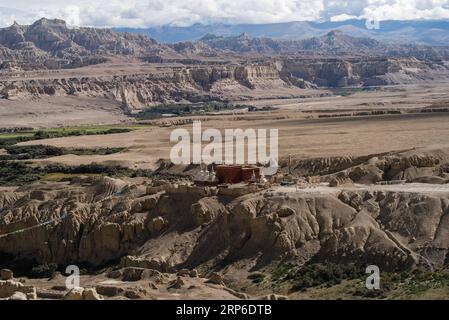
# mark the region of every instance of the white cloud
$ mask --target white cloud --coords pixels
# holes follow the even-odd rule
[[[380,20],[399,20],[422,19],[445,19],[449,18],[449,9],[448,7],[449,1],[445,0],[368,0],[368,6],[364,9],[363,16],[373,18]]]
[[[352,19],[358,19],[359,17],[357,16],[345,14],[341,14],[339,15],[333,16],[329,19],[333,22],[337,22],[344,21]]]
[[[30,23],[42,16],[65,19],[69,24],[102,27],[118,26],[139,27],[155,26],[169,24],[183,26],[199,23],[227,22],[232,23],[267,23],[293,21],[326,19],[336,21],[352,18],[361,18],[368,17],[382,20],[389,19],[440,19],[449,18],[449,0],[77,0],[69,0],[65,1],[55,0],[14,0],[0,0],[0,26],[10,25],[16,19],[19,23]]]

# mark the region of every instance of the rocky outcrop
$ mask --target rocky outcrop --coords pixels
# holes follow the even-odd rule
[[[223,276],[218,273],[214,272],[213,272],[210,277],[208,281],[208,283],[210,283],[218,285],[224,285],[224,280]]]
[[[186,100],[194,102],[203,100],[207,101],[212,99],[208,94],[202,91],[200,86],[194,82],[187,72],[181,72],[179,73],[161,77],[150,75],[135,75],[108,77],[92,77],[61,79],[26,80],[14,81],[6,81],[0,82],[0,95],[7,99],[14,100],[54,96],[76,96],[103,97],[120,102],[125,110],[129,110],[148,106],[155,104],[167,103]]]
[[[355,183],[368,184],[375,184],[379,182],[386,181],[422,182],[434,184],[446,184],[449,180],[449,153],[445,150],[425,150],[421,151],[413,150],[408,151],[396,152],[355,157],[348,156],[310,159],[302,160],[293,160],[291,164],[291,170],[295,175],[308,177],[315,176],[321,176],[321,181],[336,183],[340,185]],[[279,163],[284,170],[287,170],[288,163],[285,159]]]
[[[215,259],[221,256],[226,252],[226,260],[233,261],[243,259],[256,258],[255,253],[257,253],[257,262],[261,267],[270,261],[281,259],[303,259],[303,263],[310,260],[316,261],[327,261],[369,263],[380,265],[387,269],[404,269],[412,267],[417,261],[413,254],[399,247],[369,214],[364,211],[358,211],[353,208],[330,196],[310,196],[292,195],[287,199],[283,197],[266,198],[262,197],[255,197],[240,199],[230,208],[230,216],[226,219],[218,219],[210,227],[210,232],[204,234],[202,239],[189,258],[188,263],[193,265]],[[292,214],[282,218],[275,213],[281,205],[290,207]]]
[[[97,292],[95,288],[75,288],[71,290],[68,293],[62,297],[63,300],[72,300],[79,301],[81,300],[86,301],[99,300],[103,300],[103,296],[102,298]]]
[[[11,270],[7,269],[1,269],[0,272],[0,279],[4,281],[10,280],[13,279],[13,272]]]
[[[305,80],[321,87],[369,86],[386,85],[405,83],[411,83],[428,79],[429,80],[435,78],[438,74],[447,74],[447,67],[443,65],[437,64],[430,62],[424,62],[413,57],[364,57],[366,58],[318,59],[307,59],[288,58],[283,60],[283,67],[280,73],[285,77],[294,79],[296,78]]]
[[[76,96],[103,97],[120,102],[126,111],[165,103],[196,102],[226,99],[228,93],[223,90],[223,86],[228,90],[233,87],[235,91],[286,87],[297,88],[309,88],[314,86],[305,82],[286,83],[282,80],[279,72],[275,66],[270,64],[252,65],[245,65],[202,67],[197,68],[181,67],[162,74],[141,74],[118,76],[86,77],[76,78],[52,78],[28,80],[18,80],[0,81],[0,97],[12,100],[58,96]]]
[[[166,54],[171,55],[176,54],[173,50],[145,36],[116,33],[106,29],[82,28],[69,28],[64,21],[56,19],[52,20],[43,18],[30,25],[20,25],[16,23],[9,27],[0,29],[0,61],[13,61],[21,68],[25,70],[38,69],[50,69],[73,68],[106,62],[109,55],[121,55],[138,57],[144,55],[152,55],[157,56]]]
[[[122,255],[139,244],[148,235],[145,226],[145,217],[139,216],[133,216],[130,212],[133,201],[117,202],[116,195],[122,192],[132,198],[138,190],[126,191],[122,182],[108,178],[92,179],[82,180],[69,186],[60,186],[50,191],[41,190],[40,193],[47,196],[34,198],[33,194],[37,194],[37,190],[30,189],[25,193],[21,193],[16,203],[23,202],[23,205],[13,205],[10,194],[2,194],[2,204],[0,222],[2,234],[19,230],[23,230],[0,238],[0,251],[7,252],[21,252],[20,256],[32,259],[43,262],[50,262],[65,263],[71,261],[85,261],[95,264]],[[81,185],[86,182],[91,186],[86,189]],[[5,196],[10,200],[4,202]],[[55,238],[54,232],[60,235]],[[145,192],[144,188],[140,188],[141,192]]]
[[[447,67],[442,61],[449,59],[449,50],[445,48],[434,48],[422,46],[398,46],[388,45],[369,38],[357,38],[348,36],[339,31],[334,31],[322,37],[296,41],[283,41],[264,38],[252,38],[245,34],[235,37],[223,37],[211,35],[207,35],[195,43],[182,43],[175,45],[174,49],[184,53],[187,48],[195,48],[195,55],[210,56],[213,49],[218,50],[216,55],[243,54],[275,56],[279,61],[281,78],[286,83],[301,87],[317,86],[322,87],[371,86],[411,83],[418,81],[431,80],[437,77],[447,77]]]
[[[12,300],[33,300],[37,298],[36,289],[34,286],[25,285],[20,282],[11,279],[6,281],[0,279],[0,299],[10,298]]]
[[[299,263],[332,261],[343,263],[375,264],[386,270],[406,270],[418,265],[439,266],[445,263],[449,248],[446,229],[446,217],[449,211],[449,194],[421,194],[387,191],[343,191],[336,195],[295,192],[285,194],[268,191],[231,197],[209,192],[179,186],[153,196],[155,201],[149,206],[136,205],[147,202],[146,185],[128,188],[124,182],[107,178],[75,179],[71,184],[61,183],[52,185],[23,187],[15,191],[16,196],[4,192],[0,193],[2,207],[0,213],[0,251],[3,257],[13,256],[13,260],[2,261],[2,265],[14,265],[14,260],[32,259],[37,263],[49,263],[68,264],[86,262],[96,266],[125,256],[120,264],[125,270],[114,276],[129,281],[139,281],[149,269],[164,272],[197,268],[207,270],[212,266],[232,264],[241,261],[252,261],[251,266],[261,267],[280,260],[293,260]],[[164,228],[156,231],[151,223],[156,218],[164,221]]]
[[[258,82],[279,80],[280,77],[279,72],[274,65],[269,64],[265,65],[250,65],[234,66],[220,66],[205,68],[199,68],[191,70],[192,78],[204,88],[209,91],[212,87],[216,82],[226,80],[234,81],[243,86],[253,89],[257,87]]]

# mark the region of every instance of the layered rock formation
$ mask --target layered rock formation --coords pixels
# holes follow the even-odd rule
[[[0,96],[12,100],[50,96],[82,95],[92,97],[104,97],[121,102],[129,110],[163,103],[186,102],[195,102],[226,99],[227,95],[223,91],[223,87],[232,88],[236,92],[260,88],[267,89],[274,89],[287,87],[296,88],[313,88],[313,85],[305,81],[297,81],[293,83],[284,82],[276,66],[272,64],[250,64],[242,65],[214,66],[193,68],[189,67],[181,67],[159,74],[140,74],[117,76],[108,76],[54,79],[50,78],[42,79],[7,81],[0,81]]]
[[[9,27],[0,29],[0,61],[15,61],[23,70],[38,69],[49,69],[72,68],[105,62],[107,56],[115,55],[136,56],[134,57],[153,55],[173,54],[174,51],[145,36],[116,33],[106,29],[80,28],[69,28],[63,20],[51,20],[43,18],[28,26],[20,25],[16,23]]]
[[[283,41],[264,38],[252,38],[246,34],[235,37],[220,37],[212,35],[207,35],[195,43],[179,43],[172,47],[181,53],[210,56],[212,51],[217,50],[216,56],[222,54],[268,55],[272,58],[276,57],[282,66],[281,74],[284,81],[295,84],[299,81],[306,81],[322,87],[366,86],[385,85],[415,82],[419,80],[434,79],[437,74],[447,74],[447,68],[443,62],[449,58],[449,48],[441,47],[437,48],[413,45],[404,45],[398,46],[388,45],[369,38],[357,38],[348,36],[339,31],[334,31],[324,36],[300,41]]]
[[[282,260],[300,263],[332,261],[342,263],[375,264],[386,270],[405,270],[421,265],[430,268],[443,265],[447,259],[449,244],[446,222],[449,211],[449,193],[422,193],[351,189],[319,194],[303,192],[252,191],[247,189],[246,195],[231,189],[225,192],[212,188],[166,185],[165,191],[147,195],[146,187],[108,178],[78,178],[69,183],[30,186],[0,193],[0,251],[4,257],[2,263],[14,265],[14,261],[33,260],[36,264],[54,262],[59,264],[84,263],[99,265],[122,257],[122,267],[150,268],[166,272],[184,268],[209,270],[213,266],[224,266],[243,262],[252,267],[260,268]]]
[[[381,85],[414,82],[446,75],[447,70],[445,66],[428,64],[415,59],[404,58],[400,59],[391,58],[379,59],[320,59],[316,60],[287,58],[274,63],[260,63],[190,67],[186,66],[168,69],[161,73],[149,74],[135,74],[112,76],[90,76],[63,78],[46,77],[27,80],[8,80],[0,81],[0,97],[13,100],[54,96],[81,95],[91,97],[104,97],[121,102],[126,110],[130,110],[164,103],[187,102],[196,102],[237,98],[244,99],[255,89],[272,90],[275,98],[277,91],[288,88],[311,89],[319,87],[331,87]],[[300,95],[301,91],[296,91],[296,95]]]
[[[415,58],[373,58],[324,59],[306,59],[288,58],[283,61],[282,75],[287,78],[296,78],[303,79],[316,85],[322,87],[368,86],[388,85],[406,83],[413,83],[421,80],[434,79],[440,77],[447,77],[448,68],[443,64],[436,64],[429,62],[424,62]]]
[[[298,176],[321,176],[321,181],[330,181],[336,178],[363,184],[375,184],[384,181],[404,181],[409,183],[420,182],[435,184],[444,184],[449,183],[449,155],[447,150],[409,150],[411,151],[395,152],[357,157],[342,157],[311,159],[293,161],[291,170]],[[286,161],[280,163],[284,170],[287,165]]]

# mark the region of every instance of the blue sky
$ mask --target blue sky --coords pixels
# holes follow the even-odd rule
[[[122,0],[38,0],[0,0],[0,26],[7,26],[16,21],[22,24],[28,24],[42,17],[65,19],[69,24],[79,26],[114,27],[145,27],[167,25],[187,26],[196,23],[267,23],[312,20],[343,20],[351,18],[365,18],[382,20],[437,19],[449,19],[449,0],[297,0]]]

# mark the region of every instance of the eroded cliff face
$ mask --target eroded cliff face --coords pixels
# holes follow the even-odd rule
[[[298,59],[285,59],[283,62],[283,68],[281,72],[285,77],[291,77],[303,79],[322,87],[368,86],[399,84],[428,79],[433,79],[438,73],[447,73],[447,68],[442,64],[428,62],[424,62],[415,58],[368,58],[340,59],[312,59],[308,60]]]
[[[443,75],[445,67],[425,64],[415,59],[409,59],[303,60],[288,59],[274,63],[269,63],[203,66],[193,67],[186,66],[167,68],[162,72],[151,74],[135,74],[112,76],[58,78],[44,77],[33,79],[9,80],[0,81],[0,97],[15,100],[53,96],[81,95],[91,97],[105,97],[122,103],[125,110],[129,111],[163,103],[188,102],[196,102],[234,98],[244,99],[251,94],[252,90],[258,89],[267,92],[273,92],[274,98],[279,89],[293,88],[292,95],[295,89],[314,89],[318,86],[333,87],[394,84],[417,81],[432,77],[439,78],[433,71]],[[297,91],[297,96],[302,92]]]
[[[210,90],[216,82],[223,80],[229,80],[234,81],[241,85],[255,90],[259,81],[275,81],[280,79],[280,75],[275,65],[269,64],[267,65],[250,65],[230,66],[216,67],[202,68],[191,70],[192,78],[206,90]]]
[[[447,150],[423,150],[418,153],[415,149],[410,151],[385,153],[356,157],[349,156],[298,160],[292,160],[291,169],[297,176],[320,176],[321,181],[329,182],[336,179],[344,182],[366,184],[366,185],[375,184],[384,181],[404,181],[410,183],[427,183],[443,185],[449,182],[449,155]],[[281,168],[287,169],[287,163],[285,160],[280,162]]]
[[[33,259],[38,263],[56,262],[62,264],[86,262],[97,265],[126,256],[122,261],[123,266],[150,267],[164,272],[185,267],[199,268],[243,262],[261,267],[279,261],[293,260],[301,263],[331,261],[378,265],[385,270],[407,270],[419,264],[429,268],[446,263],[449,246],[447,223],[449,215],[449,193],[420,194],[404,192],[359,190],[317,194],[298,191],[286,193],[270,191],[238,190],[221,190],[165,184],[149,187],[104,177],[76,178],[70,183],[31,186],[0,193],[0,252],[17,258]]]
[[[216,65],[159,67],[158,71],[154,73],[129,74],[113,76],[95,76],[61,77],[43,76],[26,78],[22,76],[16,80],[12,77],[0,82],[0,98],[15,100],[55,96],[79,95],[91,97],[104,97],[121,102],[125,110],[129,111],[164,103],[189,102],[198,102],[214,100],[245,100],[254,90],[271,94],[273,99],[288,96],[302,96],[300,89],[314,89],[321,87],[365,86],[410,83],[430,79],[437,79],[447,77],[447,67],[443,64],[425,63],[414,58],[377,58],[343,59],[299,59],[289,58],[267,62]],[[2,64],[11,71],[19,67],[16,63],[9,62]],[[287,89],[291,92],[282,94]]]
[[[17,100],[50,96],[56,96],[79,95],[91,97],[103,97],[121,102],[124,107],[132,109],[172,101],[190,100],[201,99],[196,97],[201,96],[201,90],[195,82],[185,73],[180,72],[174,75],[161,76],[145,75],[136,75],[108,77],[90,77],[58,79],[49,79],[27,80],[9,81],[0,83],[0,93],[4,98],[12,100]]]
[[[282,80],[276,66],[271,64],[261,65],[254,65],[239,65],[204,67],[193,68],[187,67],[178,67],[159,74],[139,74],[118,76],[88,77],[54,79],[50,78],[27,80],[16,80],[0,81],[0,96],[11,100],[35,98],[46,96],[82,95],[92,97],[104,97],[121,102],[129,110],[136,109],[158,104],[185,101],[195,102],[208,101],[213,99],[220,100],[226,97],[221,90],[221,86],[224,82],[229,87],[233,87],[237,91],[242,88],[250,90],[260,87],[275,89],[279,87],[304,88],[309,88],[314,86],[305,82],[292,84],[286,83]]]

